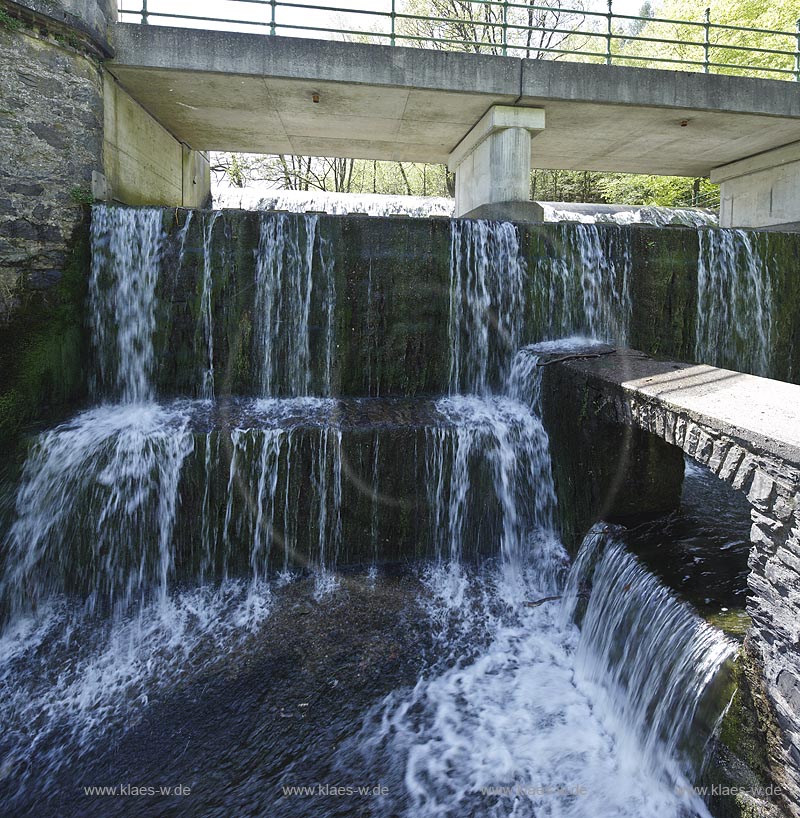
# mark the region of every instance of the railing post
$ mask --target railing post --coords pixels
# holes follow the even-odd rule
[[[795,57],[795,81],[800,82],[800,19],[798,19],[797,24],[797,37]]]
[[[270,35],[276,35],[276,4],[277,0],[270,0],[270,32],[269,30]]]
[[[704,73],[709,73],[710,69],[710,20],[711,10],[709,6],[705,11],[704,16]]]
[[[508,28],[508,0],[503,0],[502,7],[502,54],[507,56],[507,50],[508,40],[507,36]]]
[[[613,19],[612,6],[613,0],[608,0],[607,27],[606,42],[607,40],[606,57],[606,65],[612,65],[612,17]]]
[[[141,17],[141,21],[143,25],[148,25],[148,13],[147,0],[142,0]]]
[[[391,0],[391,11],[390,15],[391,21],[390,46],[396,46],[396,0]]]

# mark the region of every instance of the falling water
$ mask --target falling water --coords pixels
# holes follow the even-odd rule
[[[156,406],[135,404],[126,407],[102,406],[84,413],[64,425],[41,436],[28,457],[16,503],[16,518],[7,537],[7,555],[0,596],[9,610],[19,613],[39,606],[50,594],[75,593],[85,597],[88,610],[114,608],[122,611],[156,587],[163,598],[174,559],[172,534],[178,497],[178,480],[183,462],[193,448],[185,414]]]
[[[438,557],[460,563],[468,528],[471,536],[490,542],[494,538],[496,545],[494,549],[510,567],[534,560],[540,570],[543,584],[554,587],[558,572],[564,561],[564,553],[556,534],[554,519],[555,497],[550,465],[548,438],[538,418],[524,405],[508,398],[456,397],[440,399],[435,406],[448,422],[447,427],[428,429],[428,482],[429,502],[432,509],[433,540]],[[499,529],[489,524],[485,510],[493,494],[499,508]],[[476,461],[489,463],[491,480],[487,486],[476,479]],[[475,509],[484,511],[477,519]]]
[[[453,227],[451,266],[451,391],[461,388],[485,393],[480,397],[452,395],[436,403],[453,428],[428,430],[427,482],[439,562],[424,576],[429,592],[424,603],[444,659],[409,691],[395,693],[368,715],[358,741],[364,753],[402,771],[401,789],[408,801],[385,797],[378,812],[419,816],[484,815],[491,816],[684,815],[707,816],[708,811],[690,787],[691,765],[684,759],[681,741],[690,728],[699,699],[731,649],[717,632],[704,625],[626,554],[612,546],[602,559],[620,562],[637,590],[603,581],[612,568],[597,573],[582,631],[571,623],[586,563],[596,541],[590,538],[566,584],[565,613],[557,603],[567,558],[554,524],[555,501],[548,439],[539,419],[541,388],[539,358],[552,344],[533,345],[512,357],[508,349],[495,352],[494,366],[503,376],[506,397],[490,397],[488,393],[490,326],[503,327],[518,347],[523,266],[487,263],[483,253],[499,229],[517,256],[514,228],[479,223]],[[553,324],[606,338],[624,338],[629,308],[627,247],[623,247],[619,269],[605,259],[598,229],[590,227],[571,246],[573,263],[550,266],[549,292],[560,286],[561,310]],[[496,538],[497,566],[477,570],[463,560],[467,537]],[[501,510],[499,527],[486,526],[483,517],[495,496]],[[478,463],[491,463],[491,483],[482,483]],[[630,679],[632,706],[622,699]],[[613,647],[627,644],[625,656]],[[586,347],[586,337],[570,341]]]
[[[451,345],[450,394],[465,393],[485,394],[493,384],[502,383],[510,357],[520,344],[525,302],[526,265],[520,254],[517,230],[512,224],[481,221],[452,221],[451,226],[450,297],[449,337]]]
[[[324,239],[318,236],[318,216],[292,217],[282,214],[264,216],[261,222],[260,239],[256,257],[256,303],[254,320],[257,358],[261,361],[259,384],[260,393],[266,396],[281,395],[298,396],[311,394],[313,387],[320,394],[328,394],[330,387],[333,317],[335,306],[335,293],[333,277],[333,258]],[[321,349],[313,349],[323,360],[322,383],[314,383],[312,376],[312,309],[324,303],[325,320]],[[315,250],[319,247],[319,264],[322,269],[325,290],[317,294],[315,290]]]
[[[699,230],[698,281],[695,358],[702,363],[768,376],[770,371],[772,292],[770,268],[764,260],[769,255],[758,246],[759,242],[768,242],[768,238],[740,230]]]
[[[552,246],[540,253],[533,273],[535,325],[545,338],[581,335],[624,344],[627,340],[631,309],[630,281],[631,273],[630,233],[626,227],[599,227],[593,224],[560,225],[556,228]]]
[[[5,730],[0,743],[15,782],[4,805],[23,799],[34,776],[68,765],[72,753],[90,749],[104,730],[135,725],[151,693],[203,673],[260,635],[273,602],[269,578],[303,564],[314,573],[317,603],[337,587],[336,568],[347,534],[343,404],[324,396],[331,393],[335,296],[333,253],[316,216],[262,215],[256,262],[254,333],[262,399],[214,402],[211,255],[215,215],[203,222],[203,269],[199,336],[205,355],[204,400],[154,404],[151,382],[157,287],[163,237],[159,210],[121,211],[96,207],[90,306],[98,361],[97,400],[122,400],[89,410],[37,438],[25,467],[13,524],[5,544],[0,609],[6,628],[0,639],[0,678],[13,692],[0,700]],[[554,302],[554,315],[535,323],[543,335],[568,331],[624,340],[629,309],[626,232],[586,226],[560,233],[567,260],[548,257],[529,275],[512,224],[451,222],[450,395],[434,402],[423,432],[429,531],[435,560],[420,569],[424,593],[414,614],[428,618],[434,657],[411,689],[400,689],[365,715],[357,752],[395,781],[391,794],[373,804],[376,815],[485,816],[708,815],[699,798],[675,794],[691,773],[682,745],[703,692],[730,649],[615,543],[590,537],[566,581],[568,557],[558,537],[548,436],[540,420],[541,347],[523,348],[530,281]],[[373,549],[382,535],[377,504],[382,441],[374,432],[367,523]],[[489,551],[492,557],[477,564],[472,555]],[[571,619],[586,607],[579,628]]]
[[[565,592],[564,618],[574,617],[580,587],[591,585],[591,593],[581,624],[581,635],[576,657],[576,671],[580,678],[598,687],[607,704],[627,727],[630,736],[638,736],[638,748],[647,756],[650,767],[656,770],[666,759],[678,759],[699,704],[704,693],[724,662],[733,652],[733,645],[716,629],[707,624],[686,604],[680,601],[608,532],[600,528],[587,536],[571,571]],[[672,770],[675,776],[690,770]]]
[[[154,364],[153,333],[155,329],[156,290],[165,235],[163,230],[161,210],[94,206],[92,222],[92,266],[89,287],[89,310],[98,366],[94,378],[94,394],[99,399],[116,398],[126,403],[147,401],[154,396],[150,380]]]
[[[590,537],[567,583],[564,611],[534,563],[514,578],[502,566],[493,571],[443,565],[425,575],[429,592],[425,605],[434,635],[442,641],[442,662],[418,680],[412,689],[394,693],[368,715],[357,740],[364,753],[390,770],[401,769],[399,780],[388,779],[405,797],[386,796],[377,812],[384,815],[455,816],[466,815],[578,818],[603,814],[632,818],[654,815],[710,817],[707,808],[692,788],[692,766],[685,740],[690,728],[701,745],[694,718],[709,683],[732,651],[722,635],[702,622],[621,549],[608,547],[594,573],[594,584],[581,630],[570,623],[579,590],[585,598],[584,570],[595,545]]]
[[[203,222],[203,271],[200,310],[200,315],[203,341],[205,346],[206,358],[200,389],[200,397],[208,400],[213,399],[215,386],[214,379],[214,348],[212,302],[212,242],[215,223],[220,215],[219,211],[213,211]]]

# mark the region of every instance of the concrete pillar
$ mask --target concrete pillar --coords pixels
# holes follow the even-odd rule
[[[455,216],[460,217],[489,218],[542,221],[542,208],[530,201],[531,139],[545,127],[545,114],[543,109],[499,106],[492,106],[451,153],[447,168],[456,175]]]
[[[800,230],[800,141],[713,169],[710,175],[711,182],[721,185],[720,226],[725,227],[752,228],[768,228],[784,230]]]

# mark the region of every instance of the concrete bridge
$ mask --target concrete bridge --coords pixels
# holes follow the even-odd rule
[[[625,516],[631,491],[638,496],[639,510],[648,506],[658,514],[680,497],[683,453],[746,496],[752,510],[748,611],[752,621],[744,646],[758,668],[765,706],[759,714],[767,740],[772,772],[792,815],[800,815],[800,656],[800,588],[797,577],[800,572],[800,386],[705,366],[659,361],[634,351],[596,348],[577,353],[572,349],[550,354],[545,370],[545,415],[559,448],[581,452],[578,468],[591,497],[569,498],[585,515],[578,528],[604,517]],[[558,493],[587,490],[562,484]],[[578,427],[580,442],[569,445]]]
[[[118,23],[112,33],[115,58],[106,66],[125,91],[183,143],[198,151],[222,150],[446,163],[456,175],[456,215],[526,217],[530,167],[708,177],[722,182],[724,225],[788,227],[800,223],[797,183],[800,172],[800,86],[793,82],[427,50]]]

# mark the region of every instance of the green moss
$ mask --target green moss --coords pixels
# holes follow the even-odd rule
[[[707,621],[714,626],[719,628],[729,635],[735,638],[742,639],[745,635],[751,624],[751,619],[744,610],[729,610],[727,611],[720,611],[706,616]]]
[[[748,659],[746,652],[742,650],[736,659],[731,680],[735,688],[730,706],[724,715],[720,729],[719,741],[750,768],[762,784],[770,781],[766,739],[761,727],[754,699],[755,695],[747,669]]]
[[[17,303],[9,322],[0,329],[0,369],[5,374],[0,389],[0,451],[8,452],[14,448],[21,432],[31,425],[63,416],[66,408],[79,402],[85,395],[85,364],[88,351],[88,339],[83,315],[89,266],[88,222],[84,219],[73,238],[72,249],[59,281],[47,289],[36,289],[23,282],[14,294]]]
[[[16,31],[22,27],[22,22],[18,19],[10,15],[4,10],[0,8],[0,29],[4,29],[10,31]]]
[[[79,186],[77,187],[73,187],[70,191],[70,197],[76,204],[85,205],[91,205],[94,201],[94,197],[90,189],[86,187]]]

